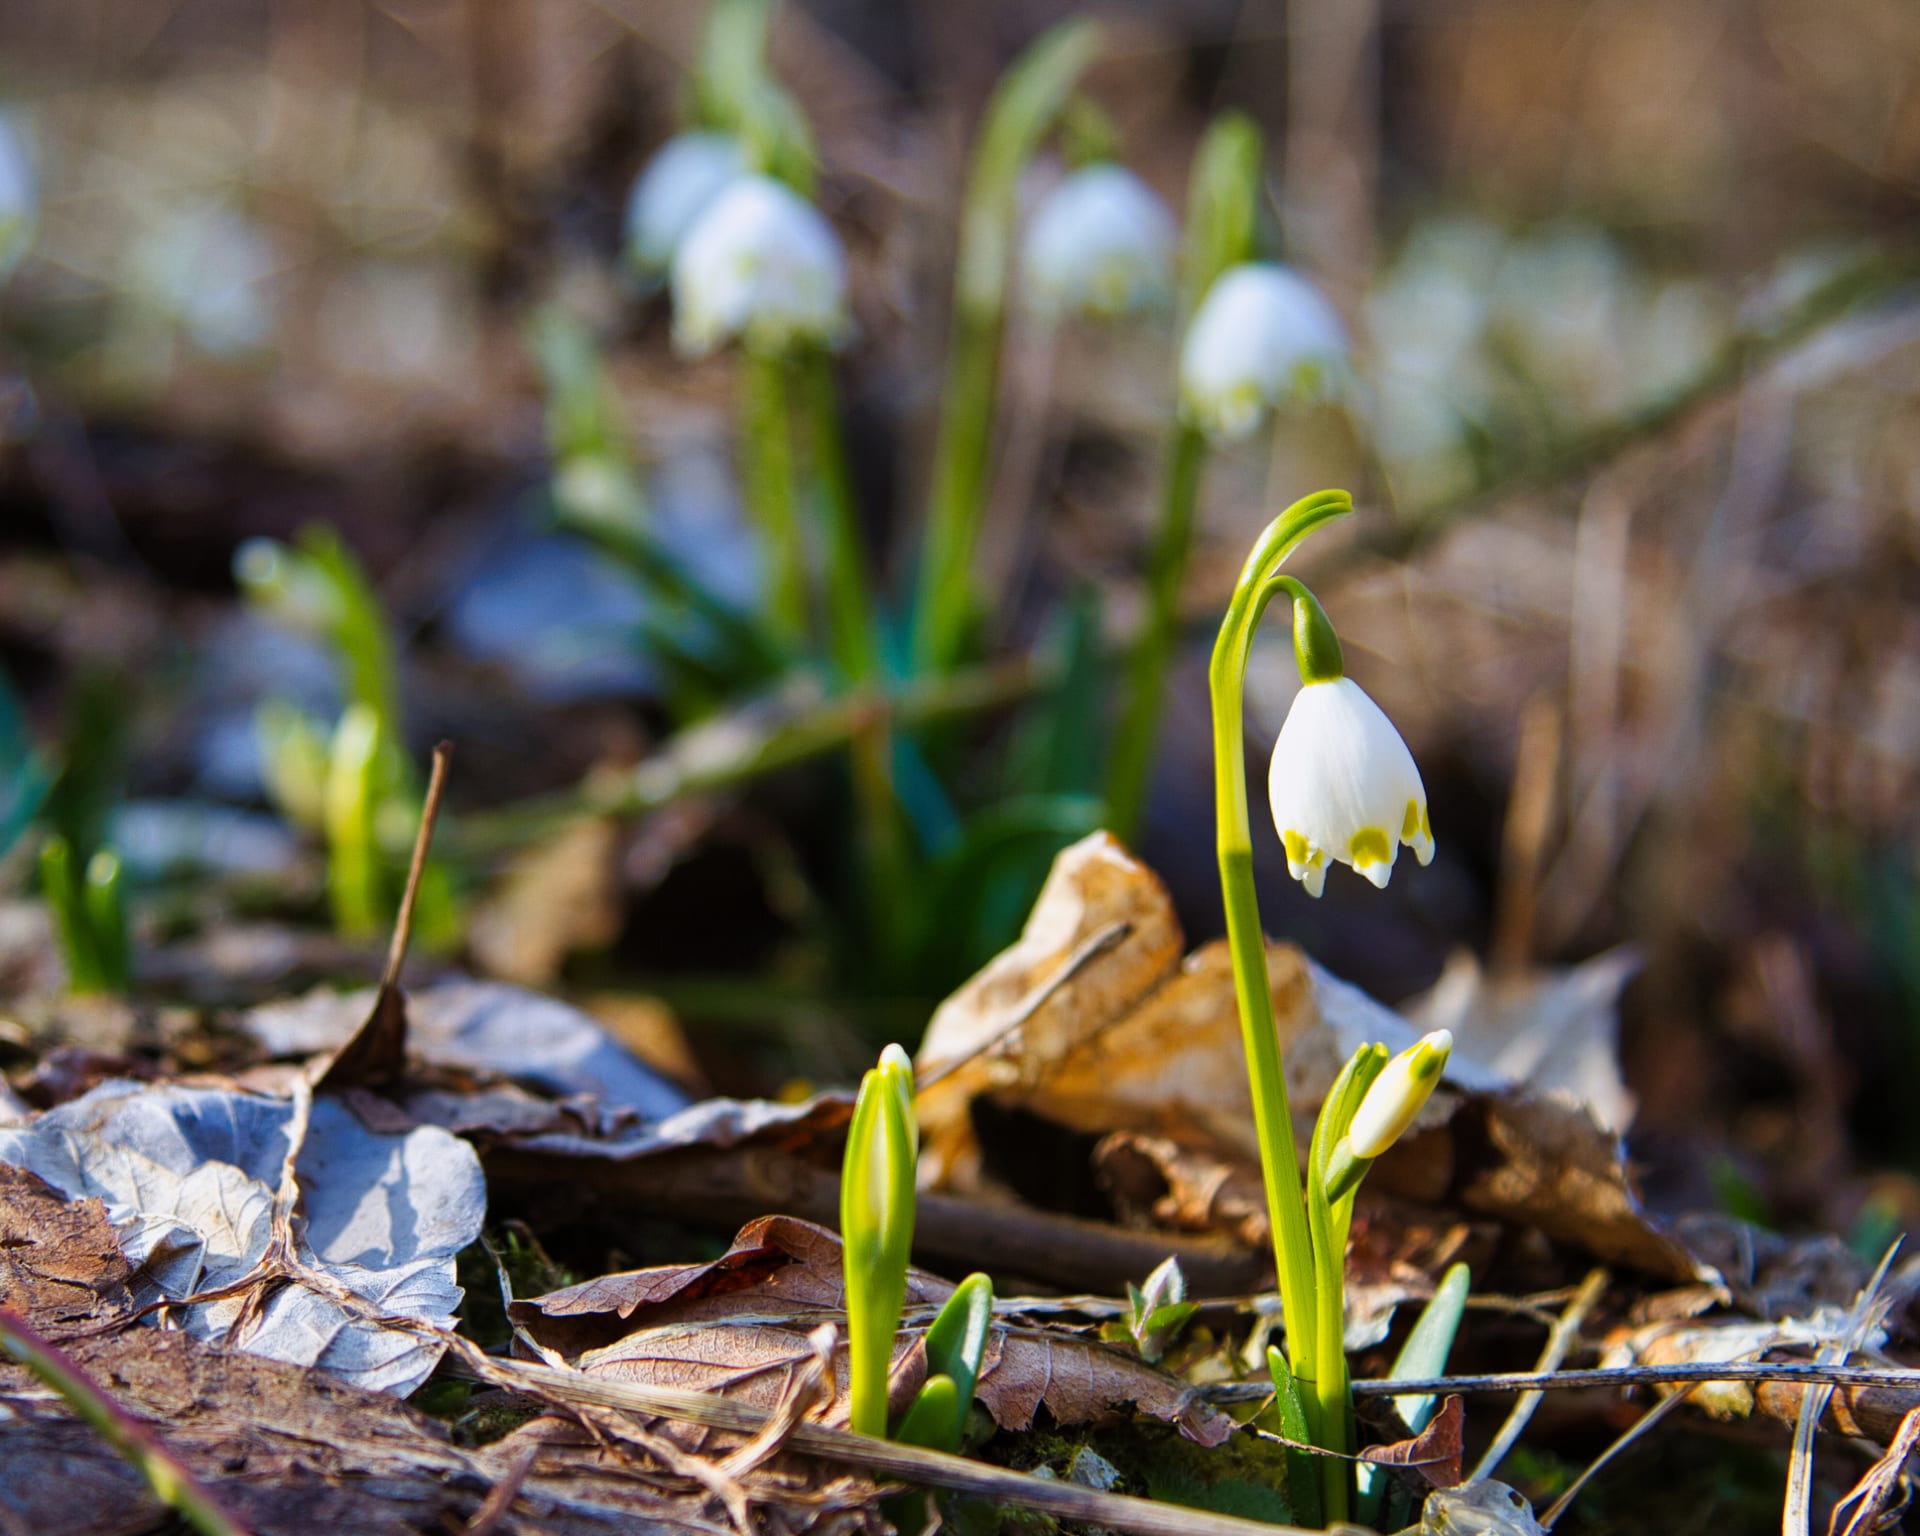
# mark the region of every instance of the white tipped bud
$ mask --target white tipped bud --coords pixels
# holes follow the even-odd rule
[[[1170,296],[1177,227],[1163,202],[1133,173],[1117,163],[1101,162],[1070,173],[1045,197],[1029,225],[1022,256],[1027,303],[1038,313],[1049,318],[1072,317],[1115,319],[1164,304]]]
[[[675,344],[685,353],[702,356],[737,338],[760,350],[777,351],[797,343],[836,344],[848,330],[847,278],[841,242],[816,208],[783,184],[764,175],[735,179],[698,217],[677,250],[672,267]]]
[[[707,130],[679,134],[659,149],[635,181],[626,209],[625,232],[627,259],[644,277],[659,278],[669,269],[681,243],[699,216],[729,184],[746,173],[746,163],[738,143],[732,136]]]
[[[1179,366],[1182,405],[1207,435],[1217,440],[1233,440],[1250,434],[1268,409],[1288,401],[1324,395],[1346,362],[1347,342],[1339,318],[1325,298],[1306,280],[1277,263],[1248,263],[1231,268],[1214,282],[1188,328]]]
[[[1427,1102],[1444,1071],[1452,1046],[1451,1033],[1444,1029],[1427,1034],[1413,1046],[1392,1058],[1369,1088],[1347,1131],[1347,1138],[1353,1157],[1360,1159],[1378,1158],[1403,1134]]]

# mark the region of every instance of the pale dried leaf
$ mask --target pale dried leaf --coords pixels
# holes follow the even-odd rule
[[[28,1127],[0,1129],[0,1160],[28,1169],[67,1196],[100,1198],[133,1267],[132,1289],[138,1301],[175,1300],[233,1285],[248,1276],[269,1247],[274,1199],[295,1115],[289,1101],[228,1089],[115,1083],[42,1115]],[[472,1147],[434,1126],[386,1136],[367,1129],[341,1102],[317,1100],[295,1165],[303,1197],[297,1253],[372,1310],[450,1327],[462,1293],[454,1280],[454,1255],[478,1236],[485,1209],[484,1182]],[[276,1289],[236,1344],[270,1358],[323,1367],[369,1389],[405,1393],[426,1380],[443,1348],[418,1334],[386,1326],[296,1282]],[[199,1337],[223,1340],[241,1317],[248,1298],[242,1293],[185,1309],[184,1326]]]

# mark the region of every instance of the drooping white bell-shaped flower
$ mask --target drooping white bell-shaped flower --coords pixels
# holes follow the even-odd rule
[[[1285,847],[1290,873],[1315,897],[1321,895],[1329,862],[1345,863],[1380,888],[1386,887],[1401,843],[1411,847],[1422,866],[1430,862],[1434,848],[1425,790],[1409,749],[1379,706],[1351,680],[1342,676],[1302,685],[1276,742],[1269,774],[1269,795],[1275,822]]]
[[[1083,317],[1110,321],[1166,303],[1170,295],[1177,226],[1164,204],[1136,174],[1114,162],[1100,162],[1069,173],[1044,199],[1029,224],[1023,251],[1024,290],[1030,307],[1045,318]]]
[[[672,268],[675,343],[682,352],[699,357],[737,338],[757,349],[776,351],[801,342],[834,345],[848,328],[846,266],[840,241],[820,212],[784,184],[758,174],[734,180],[697,218],[675,255]]]
[[[732,135],[711,131],[691,131],[674,137],[658,150],[635,181],[627,205],[625,221],[626,254],[631,265],[644,277],[657,278],[666,274],[686,233],[719,193],[746,172],[745,159],[737,140]]]
[[[38,222],[39,205],[37,176],[24,133],[15,119],[0,112],[0,278],[4,278],[20,261],[31,244]]]
[[[1234,440],[1250,434],[1268,409],[1290,400],[1312,398],[1326,393],[1347,358],[1347,342],[1340,320],[1328,301],[1304,278],[1277,263],[1247,263],[1229,269],[1214,282],[1189,325],[1180,360],[1180,385],[1183,408],[1211,439]]]

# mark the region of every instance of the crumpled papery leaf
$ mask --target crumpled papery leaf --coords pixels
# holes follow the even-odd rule
[[[130,1284],[136,1301],[182,1300],[247,1278],[269,1248],[275,1199],[296,1115],[291,1101],[236,1090],[114,1081],[19,1127],[0,1128],[0,1161],[26,1169],[69,1198],[99,1197],[134,1271]],[[294,1165],[302,1198],[295,1224],[296,1255],[367,1304],[368,1310],[450,1328],[462,1294],[455,1282],[455,1253],[478,1237],[485,1211],[485,1187],[477,1156],[468,1144],[433,1126],[388,1136],[367,1129],[343,1103],[324,1096],[316,1100]],[[418,1332],[386,1325],[296,1280],[280,1285],[240,1328],[252,1291],[184,1308],[186,1331],[278,1360],[327,1369],[368,1390],[409,1393],[429,1376],[444,1348]]]
[[[675,1113],[688,1105],[687,1093],[615,1043],[589,1016],[555,999],[501,982],[449,981],[406,994],[408,1049],[427,1062],[460,1070],[504,1077],[555,1096],[594,1099],[602,1115],[653,1120]],[[374,988],[345,993],[324,989],[298,999],[259,1007],[242,1017],[242,1026],[267,1052],[280,1057],[313,1056],[341,1047],[366,1017],[376,998]]]
[[[833,1232],[797,1218],[772,1216],[747,1224],[721,1259],[606,1276],[511,1306],[511,1315],[538,1343],[568,1356],[583,1371],[612,1379],[722,1392],[772,1409],[813,1355],[807,1335],[823,1321],[844,1321],[840,1241]],[[1062,1426],[1106,1420],[1126,1405],[1176,1426],[1198,1444],[1218,1445],[1233,1431],[1232,1421],[1184,1384],[1135,1358],[1074,1334],[995,1321],[975,1391],[1001,1428],[1025,1431],[1042,1405]],[[954,1288],[936,1276],[909,1271],[905,1318],[893,1368],[895,1408],[903,1408],[926,1376],[919,1335]],[[843,1343],[835,1354],[835,1401],[825,1417],[845,1423],[848,1361]]]
[[[1421,1032],[1446,1028],[1453,1032],[1455,1054],[1485,1065],[1498,1079],[1585,1106],[1603,1129],[1623,1135],[1631,1123],[1635,1106],[1620,1074],[1618,1058],[1618,1004],[1621,991],[1639,967],[1639,956],[1623,947],[1564,970],[1534,971],[1515,977],[1490,977],[1472,954],[1456,952],[1432,989],[1403,1005],[1401,1011]]]
[[[1169,895],[1156,876],[1109,835],[1099,832],[1060,853],[1020,939],[939,1007],[917,1057],[923,1184],[970,1193],[992,1183],[973,1124],[973,1102],[982,1097],[1106,1139],[1100,1155],[1153,1164],[1166,1182],[1166,1198],[1149,1202],[1157,1218],[1183,1217],[1260,1242],[1266,1233],[1263,1201],[1237,1198],[1258,1155],[1227,945],[1217,941],[1187,955]],[[1601,1258],[1677,1278],[1697,1278],[1700,1266],[1638,1211],[1618,1138],[1571,1096],[1517,1082],[1457,1049],[1444,1080],[1405,1139],[1376,1164],[1368,1187],[1528,1223]],[[1268,975],[1300,1144],[1339,1066],[1370,1039],[1397,1051],[1415,1042],[1422,1029],[1316,966],[1294,946],[1268,943]],[[1624,979],[1602,967],[1587,979],[1586,991]],[[1113,931],[1122,935],[1096,954],[1088,947]]]

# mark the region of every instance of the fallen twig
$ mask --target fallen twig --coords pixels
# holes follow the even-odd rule
[[[175,1510],[203,1536],[247,1536],[247,1531],[221,1505],[211,1492],[141,1422],[115,1402],[61,1351],[41,1338],[24,1320],[8,1308],[0,1307],[0,1346],[53,1391],[142,1476],[158,1500]]]
[[[1548,1373],[1556,1370],[1564,1359],[1590,1310],[1603,1292],[1607,1279],[1605,1270],[1596,1269],[1588,1275],[1553,1327],[1536,1365],[1537,1372]],[[1544,1397],[1542,1390],[1534,1389],[1522,1395],[1494,1440],[1475,1467],[1468,1481],[1477,1481],[1491,1476],[1514,1445]]]
[[[795,1452],[856,1467],[881,1477],[971,1495],[1004,1506],[1033,1510],[1137,1536],[1306,1536],[1302,1528],[1251,1521],[1058,1482],[925,1449],[896,1444],[805,1421],[793,1427],[787,1444]],[[765,1409],[701,1392],[598,1379],[573,1371],[488,1357],[466,1346],[450,1356],[452,1370],[500,1387],[562,1402],[669,1418],[750,1435],[764,1427],[770,1415]]]

